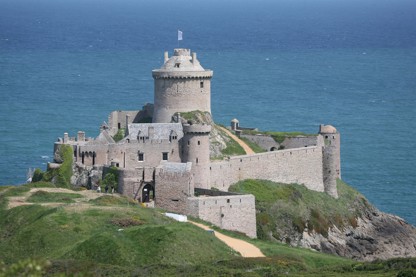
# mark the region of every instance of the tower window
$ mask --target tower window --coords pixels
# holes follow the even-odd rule
[[[175,63],[174,67],[176,68],[180,68],[180,63]]]
[[[200,141],[198,141],[198,145],[200,145]]]
[[[196,159],[196,163],[200,162],[199,161],[197,157]]]
[[[204,82],[202,80],[200,83],[200,88],[204,88]]]
[[[162,155],[162,160],[168,160],[168,152],[163,152]]]
[[[138,161],[144,161],[144,153],[138,153]]]

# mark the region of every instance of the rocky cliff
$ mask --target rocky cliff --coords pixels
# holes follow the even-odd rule
[[[339,180],[337,186],[340,195],[339,199],[334,199],[323,193],[311,191],[300,185],[289,185],[257,180],[246,180],[235,185],[229,189],[236,192],[253,193],[256,197],[257,221],[258,236],[262,239],[284,242],[293,246],[299,246],[323,252],[364,261],[372,261],[378,259],[387,259],[401,257],[416,257],[416,228],[399,217],[381,212],[367,201],[365,197],[346,184]]]
[[[300,246],[315,249],[322,252],[329,253],[358,260],[371,261],[378,259],[388,259],[400,257],[416,257],[416,229],[399,217],[381,212],[375,208],[371,207],[363,211],[362,216],[357,218],[357,224],[354,226],[350,225],[340,229],[335,226],[329,228],[327,238],[318,233],[305,231],[301,233],[298,239],[293,241]]]

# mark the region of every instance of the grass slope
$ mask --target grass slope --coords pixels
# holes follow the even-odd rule
[[[328,227],[335,226],[342,228],[348,224],[354,226],[357,224],[357,219],[362,209],[370,205],[362,195],[352,188],[344,183],[340,180],[336,181],[339,195],[339,199],[335,199],[324,193],[316,192],[309,190],[303,186],[294,184],[290,185],[277,183],[263,180],[244,180],[230,187],[230,191],[253,194],[256,198],[257,220],[257,234],[260,238],[268,240],[276,240],[290,242],[290,238],[284,235],[293,230],[297,232],[302,232],[306,228],[310,231],[314,231],[324,236],[328,236]]]
[[[32,185],[26,186],[0,188],[0,276],[25,276],[24,272],[32,276],[132,276],[328,276],[396,276],[400,271],[413,273],[416,266],[416,259],[400,259],[386,262],[368,263],[359,263],[341,258],[258,239],[253,240],[236,233],[221,231],[230,235],[244,239],[257,245],[268,258],[245,259],[240,257],[209,233],[190,224],[179,223],[163,216],[159,210],[143,208],[125,198],[106,195],[90,201],[91,207],[77,209],[77,204],[64,204],[54,208],[38,205],[21,206],[6,210],[7,197],[21,195],[28,192]],[[275,196],[293,195],[293,191],[280,188],[270,193]],[[42,196],[46,203],[62,194],[50,193]],[[267,193],[259,194],[260,200],[270,203],[272,200]],[[240,189],[254,190],[260,193],[260,189],[246,187],[240,184]],[[51,185],[46,184],[35,184],[38,187]],[[39,265],[42,270],[35,270]]]

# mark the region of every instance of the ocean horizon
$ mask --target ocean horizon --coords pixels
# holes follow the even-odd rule
[[[342,179],[362,193],[382,211],[395,214],[416,226],[415,202],[416,198],[416,2],[408,0],[391,1],[383,0],[346,1],[314,0],[250,1],[182,1],[84,0],[59,1],[45,0],[1,0],[0,5],[0,153],[0,185],[15,185],[25,183],[28,168],[45,168],[53,155],[53,143],[67,131],[71,137],[82,129],[88,137],[98,136],[99,127],[113,110],[138,110],[146,103],[153,103],[153,82],[151,71],[163,65],[163,51],[172,53],[174,48],[189,48],[197,53],[202,66],[213,71],[211,102],[214,121],[228,126],[232,118],[237,118],[242,126],[265,130],[317,133],[320,124],[332,124],[341,134]],[[183,41],[177,41],[177,29],[183,31]]]

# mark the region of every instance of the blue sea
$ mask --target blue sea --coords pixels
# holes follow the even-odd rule
[[[52,156],[53,142],[65,132],[75,137],[77,131],[83,130],[91,137],[97,136],[101,124],[112,110],[138,110],[147,102],[153,102],[153,80],[150,72],[163,64],[163,52],[179,47],[189,48],[196,52],[202,65],[214,71],[212,86],[212,110],[215,121],[227,125],[233,117],[238,118],[242,126],[257,127],[262,130],[317,132],[320,124],[332,124],[341,132],[342,178],[362,193],[381,210],[396,214],[416,226],[416,1],[410,0],[191,0],[0,0],[0,185],[25,183],[28,168],[45,168]],[[177,41],[177,29],[183,32],[184,41]]]

